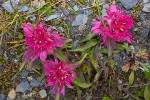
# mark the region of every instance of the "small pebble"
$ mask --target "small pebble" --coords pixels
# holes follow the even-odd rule
[[[40,84],[40,82],[33,78],[31,81],[30,85],[33,87],[38,87]]]
[[[13,88],[9,93],[8,96],[11,100],[15,99],[16,97],[16,92]]]
[[[42,89],[43,90],[39,91],[39,94],[41,98],[45,98],[47,95],[46,90]]]
[[[72,26],[78,26],[82,24],[86,24],[88,19],[87,15],[83,14],[78,14],[73,22],[72,21]]]
[[[138,2],[137,0],[119,0],[124,6],[127,10],[128,10],[134,7]]]
[[[5,95],[4,94],[0,94],[0,100],[4,100],[5,99]]]
[[[21,82],[16,88],[16,92],[20,92],[24,93],[25,91],[30,89],[30,85],[29,85],[28,81],[24,80],[22,81]]]
[[[143,27],[141,36],[146,37],[147,37],[149,33],[149,29],[145,28],[144,29]]]

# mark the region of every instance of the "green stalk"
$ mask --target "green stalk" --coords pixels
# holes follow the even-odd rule
[[[96,0],[95,2],[97,7],[98,13],[98,14],[101,18],[101,13],[99,5],[99,0]]]
[[[108,38],[107,46],[108,50],[108,58],[110,59],[112,55],[112,51],[111,44],[111,38],[109,36]]]
[[[58,87],[58,89],[55,100],[59,100],[60,96],[60,87]]]

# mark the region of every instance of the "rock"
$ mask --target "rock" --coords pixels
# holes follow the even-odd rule
[[[149,30],[150,29],[144,28],[143,27],[141,36],[146,37],[148,36]]]
[[[60,14],[58,13],[56,14],[54,14],[44,18],[45,20],[46,21],[47,21],[61,17],[60,16]]]
[[[28,76],[27,79],[30,83],[31,82],[33,78],[32,76]]]
[[[14,100],[9,98],[11,97],[7,97],[7,100]]]
[[[127,10],[128,10],[134,7],[138,2],[137,0],[119,0],[124,6]]]
[[[45,4],[45,0],[40,1],[38,0],[34,0],[33,3],[36,8],[40,7],[40,6]]]
[[[121,55],[120,54],[116,54],[114,58],[115,61],[119,61],[121,57]]]
[[[19,6],[18,4],[19,4],[20,0],[11,0],[11,3],[10,3],[10,0],[9,0],[3,3],[2,6],[4,9],[11,13],[15,11],[14,10],[13,7],[15,8],[18,8]],[[11,5],[11,3],[13,4]],[[13,5],[13,7],[12,6]]]
[[[146,20],[142,22],[143,24],[142,23],[143,27],[149,28],[150,30],[150,20]]]
[[[150,0],[143,0],[143,4],[144,3],[150,2]]]
[[[140,26],[143,24],[140,22],[138,22],[137,25]]]
[[[0,100],[4,100],[5,99],[5,95],[4,94],[0,94]]]
[[[103,4],[102,14],[102,18],[107,15],[106,11],[109,7],[108,3],[107,5],[106,3],[104,6]]]
[[[25,69],[21,72],[21,76],[23,77],[27,77],[29,73],[29,71]]]
[[[25,80],[21,81],[21,82],[16,88],[16,92],[20,92],[24,93],[25,91],[30,89],[30,86],[27,80]]]
[[[12,100],[14,100],[16,97],[16,91],[13,89],[9,92],[8,97]]]
[[[72,8],[76,11],[80,10],[79,9],[77,5],[76,5]]]
[[[10,2],[11,1],[7,1],[3,3],[2,6],[4,9],[11,13],[15,11],[14,10],[11,5]]]
[[[79,44],[79,40],[75,40],[77,41],[73,42],[73,46],[72,49],[75,49]]]
[[[29,6],[27,5],[22,5],[24,6],[20,6],[18,12],[25,12],[29,10]]]
[[[37,86],[41,85],[39,81],[33,78],[31,81],[30,85],[33,87],[39,87]]]
[[[78,26],[82,24],[86,24],[88,19],[87,15],[83,14],[78,14],[73,22],[72,21],[72,26]]]
[[[143,21],[145,20],[145,14],[146,13],[142,12],[140,14],[140,20]]]
[[[46,90],[43,89],[39,91],[39,94],[41,98],[45,98],[47,95]]]
[[[150,12],[150,3],[146,3],[145,5],[144,3],[144,6],[142,10],[142,11],[146,12]]]
[[[106,11],[107,10],[103,8],[102,11],[102,18],[107,15]]]

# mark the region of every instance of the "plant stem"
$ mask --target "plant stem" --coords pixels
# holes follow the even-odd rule
[[[58,87],[58,89],[55,100],[59,100],[60,96],[60,87]]]
[[[108,36],[107,46],[108,50],[108,58],[111,58],[112,54],[112,49],[111,44],[111,40]]]

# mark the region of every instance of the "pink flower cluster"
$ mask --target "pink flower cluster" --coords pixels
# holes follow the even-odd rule
[[[64,95],[65,93],[65,85],[70,88],[72,88],[71,82],[74,81],[71,79],[75,78],[76,75],[74,71],[73,72],[74,68],[72,64],[69,64],[64,61],[58,61],[58,60],[55,56],[54,58],[54,62],[51,58],[51,60],[46,60],[44,63],[44,71],[45,69],[44,76],[48,77],[47,78],[47,80],[48,84],[45,86],[52,86],[52,85],[54,86],[52,90],[52,91],[55,95],[58,91],[58,89],[60,93],[58,93]]]
[[[54,55],[54,62],[51,58],[51,60],[45,60],[47,57],[48,53],[53,53],[57,46],[58,47],[62,47],[65,43],[66,38],[60,37],[62,36],[55,31],[51,33],[51,31],[50,33],[52,27],[46,28],[44,27],[42,21],[40,24],[35,27],[32,24],[28,23],[24,23],[23,22],[22,27],[24,31],[25,38],[25,42],[27,50],[24,54],[24,57],[26,61],[32,60],[32,61],[39,57],[40,57],[40,59],[44,61],[43,63],[45,72],[44,75],[45,76],[47,77],[47,82],[49,83],[45,86],[50,86],[54,85],[54,86],[53,90],[52,90],[54,94],[57,94],[57,92],[61,92],[59,94],[65,95],[65,85],[69,87],[70,88],[72,88],[71,83],[75,77],[76,75],[74,71],[74,66],[71,64],[66,63],[65,61],[61,61],[59,62],[57,58]]]
[[[107,16],[103,16],[105,17],[101,19],[99,18],[101,17],[97,16],[98,21],[94,21],[92,22],[93,26],[91,30],[91,32],[98,34],[103,36],[103,43],[106,44],[107,42],[107,38],[109,37],[115,41],[119,42],[128,41],[130,44],[132,41],[131,31],[130,33],[129,30],[133,25],[133,20],[131,16],[127,15],[125,11],[121,11],[119,7],[118,8],[115,4],[111,4],[109,7],[109,10],[107,10]]]
[[[45,60],[49,52],[53,53],[57,46],[58,47],[62,47],[65,43],[65,38],[61,37],[62,36],[55,31],[51,33],[51,28],[53,27],[46,28],[44,27],[42,22],[40,22],[40,24],[35,27],[30,23],[23,23],[22,25],[23,31],[24,29],[25,41],[27,51],[24,53],[24,57],[26,61],[32,60],[33,62],[36,58],[40,57],[41,60]]]

